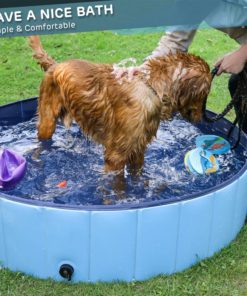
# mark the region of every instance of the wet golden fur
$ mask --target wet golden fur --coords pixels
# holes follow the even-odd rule
[[[211,78],[208,65],[200,58],[192,55],[179,53],[175,55],[170,55],[164,58],[149,60],[147,67],[147,72],[139,75],[131,81],[124,80],[120,84],[113,74],[113,66],[106,64],[97,64],[82,60],[70,60],[57,64],[43,49],[38,36],[29,37],[30,45],[34,52],[34,57],[46,72],[40,87],[40,92],[38,108],[38,135],[39,139],[50,139],[54,133],[57,121],[60,117],[66,126],[70,125],[72,120],[76,121],[85,134],[105,147],[105,171],[122,170],[127,163],[136,170],[143,165],[145,149],[155,136],[161,119],[170,119],[174,112],[179,112],[190,121],[196,121],[201,120],[203,100],[208,94],[211,82]]]

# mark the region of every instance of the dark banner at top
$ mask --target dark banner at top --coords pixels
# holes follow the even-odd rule
[[[175,30],[188,29],[194,29],[203,23],[215,28],[243,27],[247,25],[247,0],[136,0],[130,1],[124,0],[82,1],[74,0],[70,1],[66,0],[14,0],[10,1],[2,0],[0,6],[0,37],[7,37],[24,35],[66,33],[72,33],[84,31],[111,30],[157,27],[176,27]],[[9,6],[3,8],[4,5]]]
[[[1,0],[0,3],[0,8],[15,7],[35,6],[43,5],[62,4],[66,4],[82,2],[97,2],[101,0],[98,0],[58,0]],[[103,0],[106,1],[110,1],[108,0]]]

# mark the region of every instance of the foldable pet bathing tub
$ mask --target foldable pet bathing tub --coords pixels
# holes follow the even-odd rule
[[[245,222],[247,206],[247,163],[232,179],[212,189],[197,194],[166,200],[150,202],[148,204],[108,206],[80,206],[52,205],[46,202],[25,199],[0,192],[0,265],[14,271],[20,271],[39,278],[51,278],[55,280],[71,279],[75,282],[90,282],[123,280],[121,281],[144,280],[160,274],[171,274],[185,269],[205,258],[209,257],[230,243],[236,236]],[[36,112],[37,102],[35,98],[0,107],[0,123],[14,124],[32,118]],[[228,121],[224,119],[214,124],[214,128],[226,133],[230,125]],[[241,139],[241,145],[246,148],[247,140],[244,134]],[[213,114],[208,112],[209,116]]]

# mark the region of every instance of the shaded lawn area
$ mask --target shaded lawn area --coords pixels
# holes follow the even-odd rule
[[[75,296],[83,295],[102,296],[121,295],[125,296],[132,295],[162,295],[167,296],[172,295],[176,296],[193,295],[198,296],[202,295],[215,296],[221,295],[230,296],[242,296],[247,295],[247,231],[246,226],[235,242],[212,258],[204,261],[184,272],[169,277],[161,276],[145,282],[105,284],[100,283],[95,285],[87,284],[70,285],[34,279],[19,273],[15,273],[5,270],[0,270],[0,296],[32,296],[66,295]],[[115,63],[129,57],[135,57],[139,64],[155,47],[162,34],[158,33],[127,35],[120,35],[110,32],[96,32],[65,35],[50,35],[42,38],[46,50],[58,61],[73,58],[82,58],[97,62]],[[6,103],[38,95],[39,84],[42,77],[42,72],[33,59],[25,37],[0,39],[0,75],[1,79],[0,86],[0,104]],[[237,48],[237,44],[228,37],[214,30],[206,30],[198,32],[190,51],[204,58],[212,66],[214,61],[225,53]],[[218,112],[222,111],[229,99],[227,87],[228,75],[224,75],[215,80],[210,96],[208,108]]]

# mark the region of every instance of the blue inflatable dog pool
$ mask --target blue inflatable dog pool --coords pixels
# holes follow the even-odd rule
[[[199,192],[191,192],[187,194],[170,196],[170,198],[141,200],[134,203],[81,204],[77,201],[71,204],[61,200],[56,196],[57,203],[44,199],[26,198],[22,188],[18,196],[18,187],[14,193],[0,191],[0,265],[13,271],[20,271],[38,278],[51,278],[55,280],[70,279],[74,282],[123,281],[144,280],[160,274],[170,274],[184,270],[203,259],[211,256],[230,243],[236,236],[244,224],[247,210],[247,160],[233,176],[219,184]],[[38,101],[34,98],[0,107],[0,126],[13,125],[29,120],[35,116]],[[222,135],[226,135],[230,122],[224,119],[209,126]],[[246,159],[247,136],[242,135],[240,145]],[[28,192],[35,190],[25,187]],[[232,140],[238,135],[236,131]],[[208,111],[209,116],[214,114]]]

